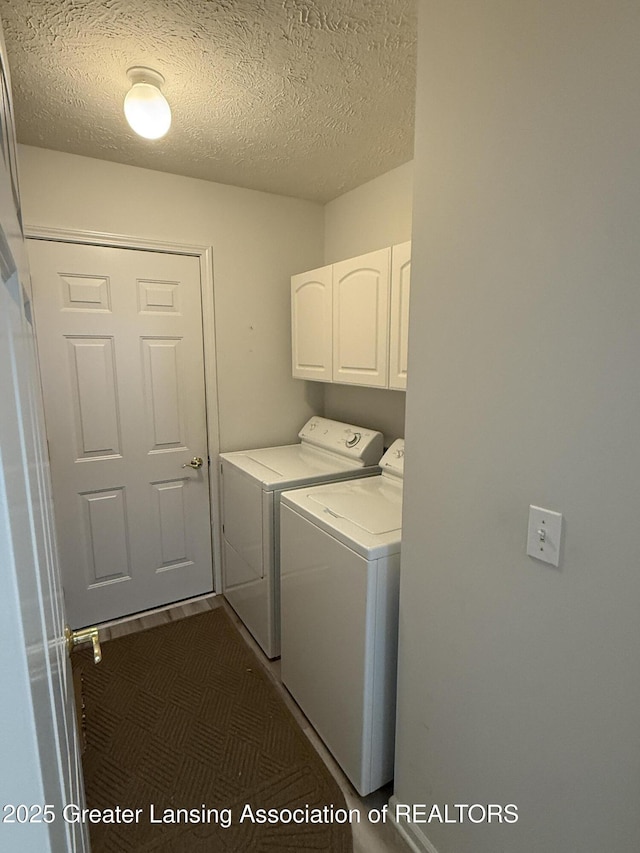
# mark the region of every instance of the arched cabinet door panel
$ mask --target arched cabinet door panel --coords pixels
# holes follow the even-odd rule
[[[389,389],[406,390],[407,378],[407,363],[411,256],[411,242],[409,241],[392,247],[392,262],[390,316],[389,377]]]
[[[332,266],[327,266],[294,276],[291,281],[292,329],[292,375],[297,378],[332,382]]]
[[[389,310],[391,249],[387,248],[333,264],[333,382],[362,385],[385,388],[388,382]]]

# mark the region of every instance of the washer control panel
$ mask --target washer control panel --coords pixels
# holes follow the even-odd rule
[[[339,454],[353,460],[358,460],[367,466],[378,464],[383,453],[384,449],[382,433],[362,427],[335,421],[319,417],[312,417],[300,431],[299,436],[303,444],[307,444]]]
[[[394,441],[382,458],[380,462],[380,466],[383,470],[383,474],[386,473],[399,477],[403,477],[404,465],[404,439],[401,438]]]

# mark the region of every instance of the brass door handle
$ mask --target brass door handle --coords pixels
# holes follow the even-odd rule
[[[182,465],[182,468],[190,467],[197,470],[203,466],[203,461],[202,457],[195,456],[197,457],[193,457],[191,461]]]
[[[76,631],[72,631],[69,626],[65,626],[65,637],[69,655],[75,646],[90,642],[93,644],[94,663],[99,664],[102,659],[101,648],[99,638],[99,632],[97,627],[91,627]]]

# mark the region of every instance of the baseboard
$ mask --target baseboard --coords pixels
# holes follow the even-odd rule
[[[396,820],[396,807],[398,800],[395,794],[389,799],[389,817],[396,830],[407,844],[413,853],[439,853],[433,845],[422,833],[417,830],[413,824],[404,818]]]

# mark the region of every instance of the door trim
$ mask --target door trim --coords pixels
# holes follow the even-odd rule
[[[207,425],[208,452],[211,462],[209,467],[210,513],[213,566],[213,591],[219,594],[222,590],[221,521],[218,498],[220,491],[218,456],[220,451],[219,408],[216,350],[213,262],[213,247],[209,246],[175,243],[112,233],[58,228],[25,224],[24,233],[26,239],[71,243],[137,250],[198,257],[200,265],[200,285],[202,313],[205,383],[205,406]]]

